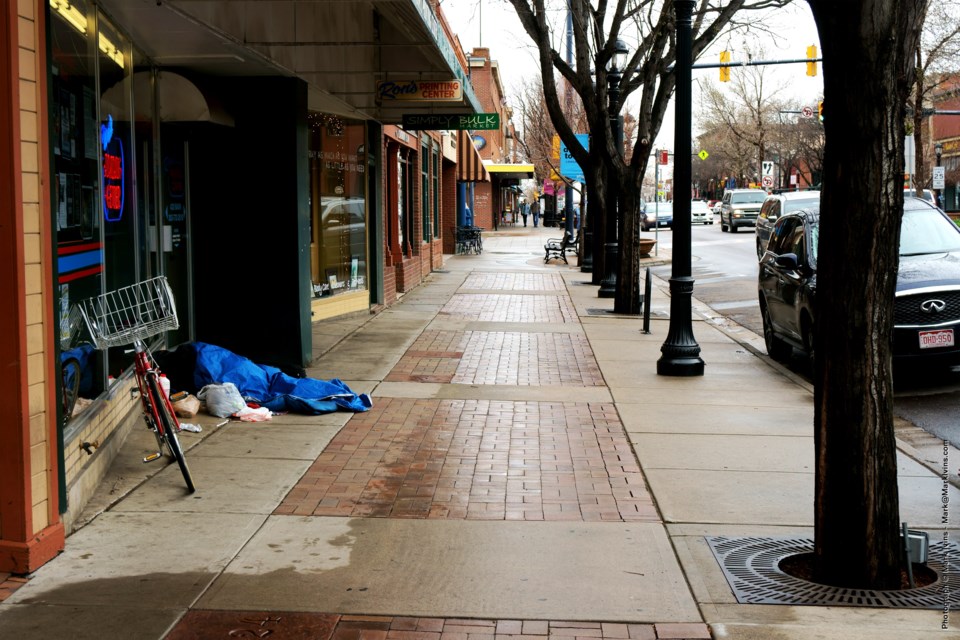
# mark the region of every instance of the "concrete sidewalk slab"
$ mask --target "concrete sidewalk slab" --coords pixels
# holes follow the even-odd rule
[[[271,519],[198,603],[199,607],[232,609],[251,606],[271,610],[328,611],[385,615],[402,610],[406,615],[496,619],[540,619],[683,622],[700,619],[662,526],[653,524],[416,521],[397,519],[300,518],[276,516]]]
[[[146,605],[162,608],[185,608],[194,602],[218,574],[264,523],[264,515],[228,513],[165,513],[152,511],[143,513],[129,512],[110,512],[102,514],[92,523],[71,536],[73,543],[53,562],[39,569],[31,580],[11,596],[4,604],[44,604],[140,607]]]
[[[678,416],[676,406],[660,403],[623,403],[618,405],[618,410],[627,433],[702,433],[706,434],[808,436],[813,435],[813,402],[786,407],[774,406],[710,405],[710,399],[693,395],[685,401],[682,416]]]
[[[139,490],[131,494],[112,509],[117,513],[140,512],[201,513],[270,514],[312,461],[301,459],[215,457],[192,455],[187,460],[197,490],[195,494],[187,494],[179,468],[171,464],[151,479]]]

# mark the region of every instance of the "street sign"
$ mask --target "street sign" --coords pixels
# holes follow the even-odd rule
[[[658,151],[659,157],[659,165],[668,165],[668,149],[663,149]]]
[[[933,167],[933,174],[932,187],[937,190],[941,190],[945,189],[945,167],[941,166]]]
[[[813,108],[809,106],[805,106],[801,108],[801,113],[802,117],[809,118],[813,117],[814,113]]]
[[[705,150],[701,150],[698,155],[699,158],[704,161],[709,157],[709,153]]]
[[[765,176],[772,176],[774,168],[774,161],[762,161],[761,166],[762,164],[762,174]]]
[[[773,176],[769,175],[763,175],[761,183],[762,187],[767,188],[773,188]]]

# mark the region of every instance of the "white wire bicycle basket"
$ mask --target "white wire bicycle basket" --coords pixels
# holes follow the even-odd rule
[[[171,287],[164,276],[160,276],[81,301],[78,305],[95,346],[99,349],[127,345],[163,332],[180,328]]]

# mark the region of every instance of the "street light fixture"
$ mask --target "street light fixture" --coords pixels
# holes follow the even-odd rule
[[[619,259],[618,230],[619,226],[618,187],[617,175],[608,175],[606,201],[604,260],[604,276],[601,281],[598,298],[613,298],[616,294]],[[609,63],[607,75],[608,85],[608,110],[617,154],[622,157],[623,149],[623,130],[619,112],[621,107],[620,100],[620,84],[629,54],[629,49],[624,41],[618,38],[615,42],[614,51]]]
[[[675,186],[672,271],[670,281],[670,321],[668,335],[661,348],[662,355],[657,364],[657,375],[686,376],[704,375],[704,363],[700,356],[700,348],[694,337],[692,327],[692,297],[694,281],[691,275],[691,197],[690,188],[692,172],[691,150],[692,110],[691,98],[692,56],[692,13],[695,0],[674,0],[677,22],[676,52],[675,153],[674,182]]]

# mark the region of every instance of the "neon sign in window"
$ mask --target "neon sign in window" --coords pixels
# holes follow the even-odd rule
[[[124,157],[122,139],[113,136],[114,129],[112,116],[108,115],[106,122],[100,125],[101,142],[103,151],[103,205],[105,221],[116,222],[122,219],[125,199],[124,178]]]

